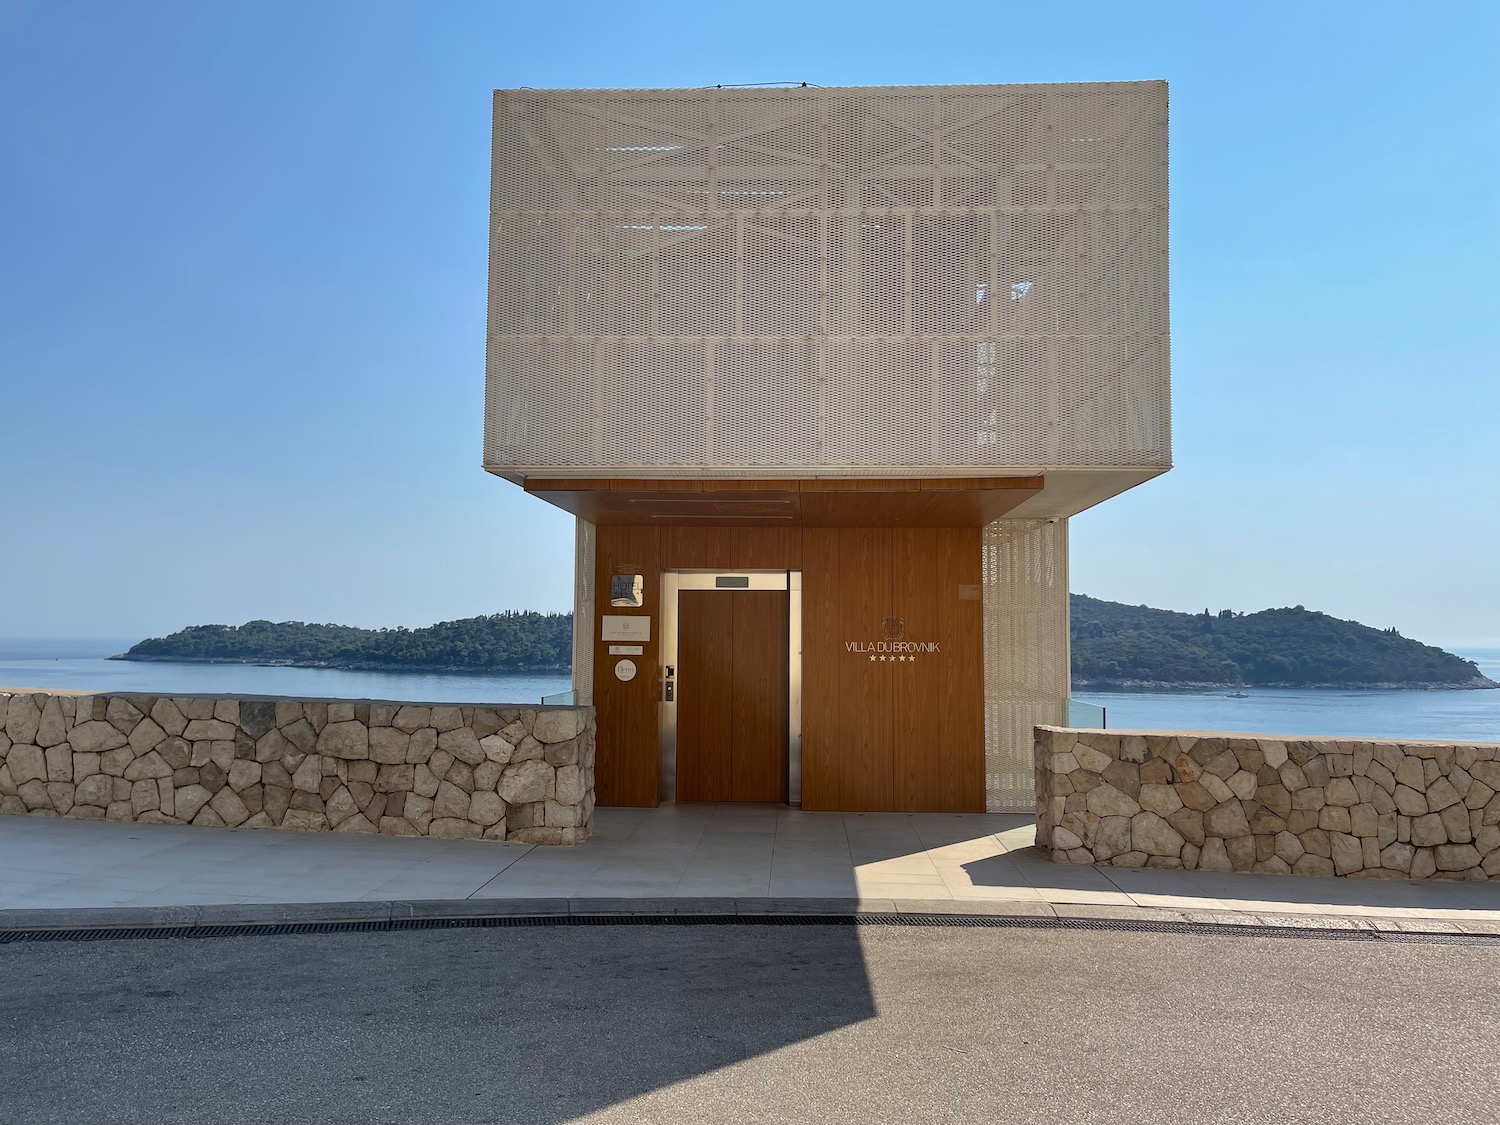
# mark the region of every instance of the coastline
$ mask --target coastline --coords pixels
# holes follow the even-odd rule
[[[1091,681],[1074,679],[1070,687],[1075,691],[1124,694],[1139,693],[1203,693],[1227,691],[1285,690],[1360,691],[1427,691],[1432,692],[1500,689],[1500,682],[1481,676],[1466,681],[1441,683],[1423,682],[1390,682],[1302,683],[1280,682],[1258,683],[1219,683],[1128,680]]]
[[[320,669],[340,671],[413,674],[495,675],[514,676],[571,674],[571,666],[546,665],[538,666],[408,665],[366,661],[350,661],[137,655],[124,653],[107,656],[107,660],[146,663],[247,666],[277,668]]]
[[[1122,694],[1143,693],[1202,693],[1261,690],[1379,691],[1423,691],[1434,692],[1500,689],[1500,682],[1481,676],[1466,681],[1442,683],[1420,682],[1275,683],[1181,682],[1134,680],[1073,680],[1071,687],[1074,691]],[[368,661],[350,661],[139,655],[124,653],[108,656],[108,660],[147,663],[247,666],[386,673],[477,675],[563,675],[571,673],[571,666],[555,665],[529,667],[453,665],[402,665]]]

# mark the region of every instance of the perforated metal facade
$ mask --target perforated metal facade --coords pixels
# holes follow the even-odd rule
[[[1163,82],[1061,85],[495,92],[485,465],[504,476],[835,475],[984,475],[1074,467],[1120,490],[1170,465],[1167,231],[1167,89]]]
[[[1067,519],[1001,519],[985,527],[982,539],[985,676],[985,742],[986,800],[989,811],[1018,811],[1034,809],[1033,728],[1039,724],[1066,725],[1070,692],[1070,660],[1067,551]]]

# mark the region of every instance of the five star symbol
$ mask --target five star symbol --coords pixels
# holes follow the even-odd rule
[[[898,655],[878,655],[871,654],[868,659],[874,663],[877,659],[882,662],[888,661],[893,662],[916,662],[916,656]]]

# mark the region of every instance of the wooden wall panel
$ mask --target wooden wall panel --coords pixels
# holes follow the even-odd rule
[[[893,776],[895,807],[907,811],[933,811],[943,808],[943,786],[937,774],[944,768],[945,749],[939,731],[942,684],[948,663],[955,655],[941,650],[938,654],[901,654],[888,676],[893,698]],[[932,532],[896,528],[893,533],[892,612],[902,618],[904,640],[920,642],[934,639],[946,649],[938,621],[937,561]]]
[[[842,795],[839,779],[841,708],[835,667],[842,651],[841,618],[836,605],[839,584],[839,532],[833,529],[806,529],[803,534],[802,795],[804,809],[839,809]]]
[[[668,569],[798,569],[801,564],[802,529],[798,527],[772,527],[666,526],[661,529],[663,566]]]
[[[661,573],[663,569],[801,569],[803,573],[803,804],[807,809],[977,811],[983,808],[983,664],[981,602],[962,598],[959,588],[980,586],[980,531],[973,528],[818,528],[615,525],[598,527],[596,587],[602,593],[596,613],[642,612],[653,618],[652,639],[637,662],[641,673],[628,684],[617,680],[596,620],[594,686],[599,725],[596,783],[600,805],[655,805],[658,800],[658,689]],[[941,641],[942,653],[872,669],[867,655],[846,652],[845,641],[882,641],[882,620],[890,615],[905,618],[905,639]],[[644,574],[646,603],[640,611],[612,610],[602,595],[617,570]]]
[[[596,529],[594,704],[597,712],[596,759],[596,800],[599,805],[628,806],[654,806],[658,804],[658,709],[657,704],[660,628],[660,528],[622,525],[602,526]],[[643,645],[644,655],[632,657],[640,670],[634,680],[623,682],[615,678],[612,668],[619,657],[608,655],[608,643],[600,641],[601,617],[608,614],[642,614],[652,618],[651,640]],[[610,607],[608,595],[610,576],[615,573],[641,573],[644,578],[644,604],[639,610]]]
[[[980,538],[973,529],[809,529],[804,529],[803,806],[810,809],[933,811],[983,811],[982,638],[979,600],[961,600],[960,584],[979,584]],[[905,641],[938,641],[942,651],[896,662],[847,652],[845,641],[884,641],[883,624],[886,617],[902,617]]]

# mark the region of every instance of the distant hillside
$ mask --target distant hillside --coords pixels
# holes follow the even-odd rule
[[[1241,614],[1226,610],[1196,615],[1109,602],[1075,594],[1071,596],[1073,688],[1101,690],[1239,686],[1468,688],[1500,686],[1484,678],[1473,663],[1410,639],[1298,607]],[[253,621],[241,626],[202,625],[134,645],[119,659],[153,661],[232,662],[371,670],[440,670],[509,673],[566,671],[571,667],[572,615],[509,612],[440,623],[425,628],[372,630],[340,625]]]
[[[1070,602],[1073,689],[1107,690],[1221,686],[1470,688],[1499,686],[1483,677],[1476,665],[1444,651],[1401,636],[1296,606],[1245,614],[1227,610],[1197,615],[1108,602],[1073,593]]]
[[[439,623],[425,628],[371,630],[339,625],[256,620],[241,626],[209,625],[189,627],[163,638],[150,639],[135,645],[117,659],[136,660],[255,663],[368,670],[421,670],[486,671],[511,673],[567,671],[571,667],[572,614],[504,613]]]

